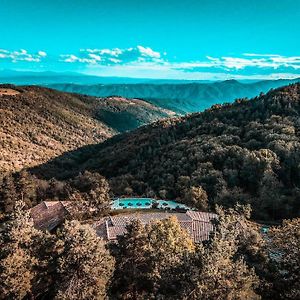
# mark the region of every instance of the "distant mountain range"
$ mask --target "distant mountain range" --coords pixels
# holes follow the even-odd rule
[[[284,79],[280,80],[268,80],[249,83],[244,83],[234,80],[230,80],[218,82],[200,83],[183,83],[169,84],[163,83],[159,84],[147,83],[125,84],[112,84],[90,85],[66,84],[54,84],[49,86],[58,90],[96,96],[107,96],[116,95],[131,98],[140,98],[158,106],[183,114],[193,112],[202,111],[215,104],[221,103],[232,102],[238,98],[251,98],[260,94],[261,92],[266,93],[271,89],[294,83],[300,82],[300,78],[291,80]]]
[[[187,80],[157,79],[141,78],[117,77],[110,77],[96,76],[73,72],[56,72],[46,71],[42,72],[26,71],[4,70],[0,70],[0,83],[4,84],[8,83],[18,85],[43,85],[68,83],[75,84],[87,85],[102,84],[135,84],[139,83],[168,84],[179,84],[195,82],[210,82],[206,80],[197,80],[193,81]]]
[[[251,98],[259,95],[261,92],[266,93],[271,89],[294,83],[300,82],[300,78],[294,79],[265,80],[261,81],[240,81],[234,80],[218,81],[214,82],[210,81],[198,81],[163,79],[131,78],[121,77],[109,77],[93,76],[72,72],[31,72],[8,70],[2,70],[0,73],[0,83],[10,83],[18,85],[39,85],[48,87],[62,91],[100,97],[118,96],[128,98],[137,98],[145,100],[151,104],[170,110],[180,114],[202,111],[216,104],[229,102],[230,103],[239,98]]]

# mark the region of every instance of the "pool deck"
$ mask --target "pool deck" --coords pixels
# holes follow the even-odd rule
[[[152,208],[173,210],[177,209],[192,210],[191,208],[183,204],[170,200],[158,200],[151,198],[115,198],[111,203],[111,209],[113,210],[126,209],[126,208],[131,209],[154,209]]]

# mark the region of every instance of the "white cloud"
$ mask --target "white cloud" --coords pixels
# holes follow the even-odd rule
[[[291,78],[300,77],[300,55],[286,56],[275,54],[244,53],[238,56],[223,56],[217,57],[208,55],[202,59],[191,61],[178,61],[177,59],[169,60],[166,52],[160,52],[148,47],[137,45],[139,46],[126,48],[80,49],[77,53],[64,54],[48,57],[48,52],[41,50],[35,53],[31,53],[25,49],[21,49],[16,51],[11,51],[4,49],[0,49],[0,60],[11,63],[24,62],[52,62],[58,61],[70,64],[70,67],[62,66],[67,70],[77,70],[96,73],[109,76],[124,76],[158,78],[208,79],[216,80],[220,80],[233,78],[238,79],[244,79]]]
[[[159,52],[154,51],[149,47],[137,46],[137,48],[143,57],[144,56],[155,58],[160,58],[161,56]]]
[[[96,64],[97,62],[97,60],[96,59],[91,57],[92,58],[83,58],[76,56],[72,54],[68,54],[66,55],[60,55],[60,61],[66,62],[69,63],[74,63],[76,62],[90,64]]]
[[[218,68],[227,72],[240,71],[251,68],[259,70],[263,69],[278,70],[281,68],[290,68],[296,70],[300,69],[300,56],[294,56],[288,57],[277,54],[267,54],[245,53],[238,57],[226,56],[219,57],[207,56],[204,60],[179,62],[173,61],[171,62],[167,60],[166,53],[163,53],[163,59],[160,52],[154,50],[149,47],[140,46],[128,48],[96,49],[80,49],[79,55],[73,54],[61,55],[62,61],[72,63],[76,62],[94,65],[102,65],[106,66],[113,65],[125,65],[128,67],[131,65],[138,65],[145,67],[146,63],[148,68],[150,63],[159,66],[163,65],[170,69],[180,69],[185,70],[188,72],[194,72],[198,69],[208,69],[205,71],[216,71]]]
[[[207,56],[207,58],[210,62],[212,67],[217,67],[227,69],[232,69],[241,70],[249,67],[264,68],[277,69],[281,67],[286,67],[296,69],[294,70],[300,69],[300,56],[296,56],[288,57],[275,54],[262,54],[244,53],[243,56],[245,57],[222,57],[218,58]]]
[[[204,60],[183,62],[169,61],[159,58],[153,58],[149,61],[146,56],[141,55],[136,60],[125,63],[116,60],[114,65],[108,65],[96,64],[87,69],[92,74],[100,74],[104,76],[125,76],[151,78],[166,78],[194,80],[213,80],[238,79],[255,79],[259,80],[270,79],[289,78],[291,79],[300,77],[300,56],[294,56],[288,57],[275,54],[257,54],[243,55],[236,57],[227,56],[217,57],[207,56]]]
[[[106,76],[124,76],[154,78],[173,78],[221,80],[233,78],[240,79],[295,78],[300,76],[299,72],[300,68],[300,56],[292,56],[288,57],[277,54],[265,54],[245,53],[237,57],[229,56],[214,57],[208,55],[203,60],[189,61],[169,61],[165,55],[148,47],[141,46],[129,48],[97,49],[81,49],[77,55],[73,54],[61,55],[62,61],[72,63],[82,63],[86,71],[95,74]]]
[[[96,61],[101,61],[101,57],[100,56],[93,53],[90,53],[88,56],[92,59]]]
[[[80,49],[81,52],[96,53],[99,55],[120,56],[118,55],[122,54],[125,50],[130,51],[134,48],[129,48],[124,50],[117,48],[113,48],[115,49]]]
[[[109,62],[110,61],[116,64],[121,63],[121,60],[114,58],[109,58]]]
[[[271,60],[275,63],[280,64],[291,65],[293,64],[295,68],[299,68],[300,62],[300,56],[285,57],[283,56],[277,56],[275,57],[271,57]]]
[[[61,55],[62,58],[66,58],[63,60],[66,62],[74,62],[78,61],[79,58],[77,56],[73,55]]]
[[[249,53],[243,53],[243,56],[258,57],[274,57],[279,56],[281,55],[275,54],[265,54]]]
[[[43,51],[38,51],[38,55],[42,57],[46,57],[47,55],[47,53]]]
[[[251,75],[233,74],[229,72],[215,72],[211,69],[207,69],[207,71],[200,71],[190,72],[180,68],[173,68],[171,64],[158,65],[154,63],[145,63],[141,64],[135,63],[137,64],[123,65],[114,65],[110,66],[96,65],[91,65],[86,71],[86,73],[91,75],[112,76],[143,78],[170,79],[200,80],[226,80],[230,79],[243,80],[247,79],[252,80],[256,80],[279,79],[283,78],[290,79],[298,78],[300,74],[294,73],[285,73],[273,72],[266,74],[255,74]]]
[[[47,56],[46,52],[42,51],[38,51],[37,53],[30,54],[32,53],[28,53],[28,51],[24,49],[20,49],[19,51],[11,51],[3,49],[0,49],[0,59],[5,59],[9,60],[14,63],[21,61],[34,62],[40,62],[43,57]]]
[[[151,61],[159,63],[162,62],[161,55],[158,51],[155,51],[149,47],[145,47],[140,45],[136,47],[125,48],[99,49],[80,49],[79,54],[65,54],[61,55],[62,61],[69,62],[77,62],[95,64],[101,64],[105,65],[116,64],[128,64],[140,61],[141,62],[151,62]],[[77,59],[73,58],[77,56]]]

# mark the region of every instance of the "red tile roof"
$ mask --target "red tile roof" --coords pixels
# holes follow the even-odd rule
[[[30,214],[33,220],[34,224],[36,228],[44,230],[48,230],[50,231],[56,227],[64,221],[66,217],[69,213],[68,209],[66,207],[68,201],[45,201],[40,203],[34,207],[30,209]]]
[[[79,212],[84,212],[86,208],[91,210],[89,211],[93,211],[93,209],[84,206],[78,205],[78,202],[74,201],[44,201],[30,209],[30,214],[34,222],[35,227],[39,229],[51,231],[52,230],[59,225],[64,222],[67,216],[72,216]]]
[[[194,220],[200,221],[203,222],[210,222],[211,220],[216,218],[217,216],[216,214],[204,212],[196,211],[195,211],[190,210],[186,212],[187,215]]]
[[[160,220],[166,219],[172,216],[176,217],[181,227],[186,230],[193,240],[195,242],[200,242],[208,239],[210,233],[213,229],[213,225],[210,221],[218,216],[210,213],[191,211],[184,213],[168,213],[164,212],[154,213],[143,213],[123,214],[104,218],[93,225],[98,235],[106,240],[111,241],[115,241],[118,235],[123,235],[126,231],[126,225],[127,225],[134,220],[138,220],[142,222],[142,224],[147,224],[155,221]]]

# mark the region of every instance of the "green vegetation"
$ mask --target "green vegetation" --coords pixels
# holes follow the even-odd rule
[[[49,299],[103,299],[106,292],[106,285],[113,270],[113,259],[106,248],[104,243],[88,225],[81,225],[78,221],[66,222],[62,229],[54,235],[40,231],[34,228],[28,212],[22,211],[23,203],[18,201],[16,210],[9,220],[4,225],[4,229],[0,235],[0,299],[20,299],[45,296]]]
[[[37,179],[36,177],[25,171],[21,171],[21,172],[5,176],[0,191],[0,210],[6,213],[11,213],[16,202],[20,199],[22,199],[27,209],[32,207],[43,200],[57,200],[61,199],[75,201],[78,205],[78,211],[86,210],[86,215],[91,216],[90,210],[94,212],[94,214],[103,213],[107,210],[110,202],[110,198],[109,194],[110,188],[108,183],[105,178],[97,173],[93,173],[86,171],[70,180],[67,183],[52,179],[48,181]],[[82,206],[87,206],[84,210]]]
[[[299,268],[300,264],[300,218],[291,220],[285,220],[281,227],[273,228],[270,233],[272,241],[271,245],[273,252],[276,257],[276,266],[279,271],[277,274],[277,280],[279,281],[279,285],[278,292],[283,299],[300,299],[300,272]]]
[[[281,226],[272,228],[268,239],[263,238],[256,225],[248,221],[250,211],[248,207],[238,205],[233,209],[224,210],[218,206],[217,210],[219,217],[215,225],[215,230],[209,240],[201,244],[194,244],[186,232],[180,227],[176,218],[165,219],[145,226],[138,222],[133,222],[127,226],[127,233],[119,237],[116,244],[106,245],[89,225],[82,224],[78,221],[66,221],[62,228],[51,234],[35,229],[27,211],[22,210],[24,203],[18,201],[14,212],[4,224],[0,234],[0,299],[18,299],[39,298],[48,299],[159,299],[252,299],[299,299],[299,219],[287,221]]]
[[[84,145],[100,142],[114,134],[113,130],[102,123],[93,118],[92,104],[87,101],[85,102],[78,96],[38,87],[18,87],[19,94],[15,95],[0,95],[0,112],[1,116],[0,121],[0,178],[2,172],[8,172],[22,169],[22,168],[42,163],[66,151],[72,150]]]
[[[145,227],[139,222],[134,222],[127,227],[128,232],[123,236],[119,236],[117,245],[113,247],[116,258],[116,268],[112,282],[112,294],[116,295],[118,299],[157,299],[169,297],[174,297],[179,293],[180,287],[184,282],[185,273],[182,273],[184,266],[185,259],[195,251],[195,247],[192,241],[186,232],[182,230],[176,218],[157,222]]]
[[[57,263],[56,267],[57,275],[55,276],[56,282],[56,294],[55,299],[63,299],[67,300],[74,299],[104,299],[106,294],[106,285],[112,274],[114,263],[113,259],[105,248],[104,244],[97,236],[95,231],[88,225],[82,225],[77,221],[72,221],[66,223],[61,232],[58,233],[57,238],[58,239],[54,248],[57,256]]]
[[[241,99],[232,104],[217,105],[204,112],[178,118],[164,120],[115,137],[101,144],[87,146],[65,154],[37,167],[7,174],[0,180],[0,208],[3,217],[0,230],[0,299],[170,299],[240,300],[245,299],[299,299],[300,216],[300,136],[300,84],[296,84],[261,95],[251,100]],[[200,244],[195,244],[174,218],[160,221],[145,225],[135,221],[127,226],[127,233],[118,237],[117,244],[106,244],[89,225],[107,213],[108,204],[113,195],[140,196],[175,199],[203,210],[214,211],[218,214],[214,231],[208,240]],[[34,228],[27,209],[44,200],[70,200],[77,204],[74,211],[61,227],[52,233],[44,232]],[[281,223],[282,219],[291,218],[272,228],[266,233],[262,233],[258,224],[250,220],[251,206],[253,210],[252,219]],[[85,114],[84,106],[94,99],[87,97],[83,105],[70,94],[72,104]],[[54,111],[55,120],[70,120],[70,114],[58,109]],[[20,88],[20,94],[1,97],[25,97],[31,88]],[[52,111],[47,111],[46,115],[52,116]]]
[[[39,178],[46,179],[53,177],[65,181],[76,176],[82,169],[100,173],[108,179],[113,193],[117,196],[126,195],[131,191],[132,196],[140,196],[173,199],[189,204],[193,202],[200,208],[213,209],[216,204],[231,208],[236,202],[252,205],[254,218],[258,220],[271,221],[300,216],[300,155],[299,119],[300,113],[300,85],[296,84],[273,91],[250,100],[241,99],[232,104],[217,105],[202,113],[193,114],[182,118],[167,119],[112,138],[104,143],[83,148],[70,154],[64,155],[30,171]],[[197,189],[202,191],[200,198],[194,193]]]

